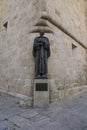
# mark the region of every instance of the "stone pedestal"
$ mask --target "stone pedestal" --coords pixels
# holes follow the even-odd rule
[[[48,79],[35,79],[34,82],[34,99],[33,106],[36,107],[45,107],[49,106],[49,83]]]

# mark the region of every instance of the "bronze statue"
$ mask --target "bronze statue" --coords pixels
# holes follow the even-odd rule
[[[50,46],[49,39],[48,38],[44,36],[44,32],[41,31],[40,34],[40,36],[35,38],[33,46],[33,55],[35,58],[35,74],[36,74],[35,78],[38,78],[43,79],[47,78],[47,70],[48,72],[47,65],[47,58],[50,57]]]

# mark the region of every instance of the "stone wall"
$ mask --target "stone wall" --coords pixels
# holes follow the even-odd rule
[[[39,30],[43,30],[47,33],[45,35],[49,38],[51,46],[51,56],[48,61],[48,75],[50,82],[50,95],[51,101],[56,100],[59,98],[73,94],[73,93],[72,89],[75,88],[75,90],[78,86],[87,84],[86,83],[86,49],[87,45],[86,40],[85,17],[84,10],[84,4],[83,0],[72,0],[62,0],[64,1],[58,0],[60,1],[54,0],[55,1],[50,0],[46,1],[47,0],[30,0],[32,1],[26,0],[1,0],[0,6],[2,7],[0,20],[1,18],[0,27],[0,88],[15,93],[20,93],[28,96],[32,96],[32,92],[34,75],[34,59],[32,55],[32,49],[34,38],[39,35],[39,33],[38,35]],[[6,22],[7,24],[7,28],[3,26]]]
[[[87,29],[87,0],[85,0],[85,10],[86,22],[86,31]]]
[[[47,11],[46,11],[48,16],[51,17],[52,21],[53,20],[68,33],[70,34],[77,39],[84,45],[87,47],[86,40],[86,32],[85,25],[86,27],[85,18],[85,5],[84,0],[72,0],[74,1],[70,0],[64,0],[66,1],[62,0],[64,1],[58,0],[60,1],[54,0],[55,1],[49,0],[47,2]]]

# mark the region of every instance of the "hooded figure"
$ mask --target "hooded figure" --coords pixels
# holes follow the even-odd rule
[[[47,58],[50,57],[50,46],[49,39],[48,38],[44,36],[44,32],[40,32],[40,36],[35,38],[33,46],[33,55],[35,58],[35,70],[36,78],[47,78],[47,71],[48,73],[47,64]]]

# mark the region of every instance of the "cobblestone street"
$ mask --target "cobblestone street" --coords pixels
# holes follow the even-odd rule
[[[83,92],[83,93],[69,99],[66,99],[60,100],[57,102],[50,104],[49,108],[36,108],[21,106],[19,104],[19,99],[13,98],[14,97],[5,96],[1,94],[0,97],[0,130],[87,130],[87,92]]]

